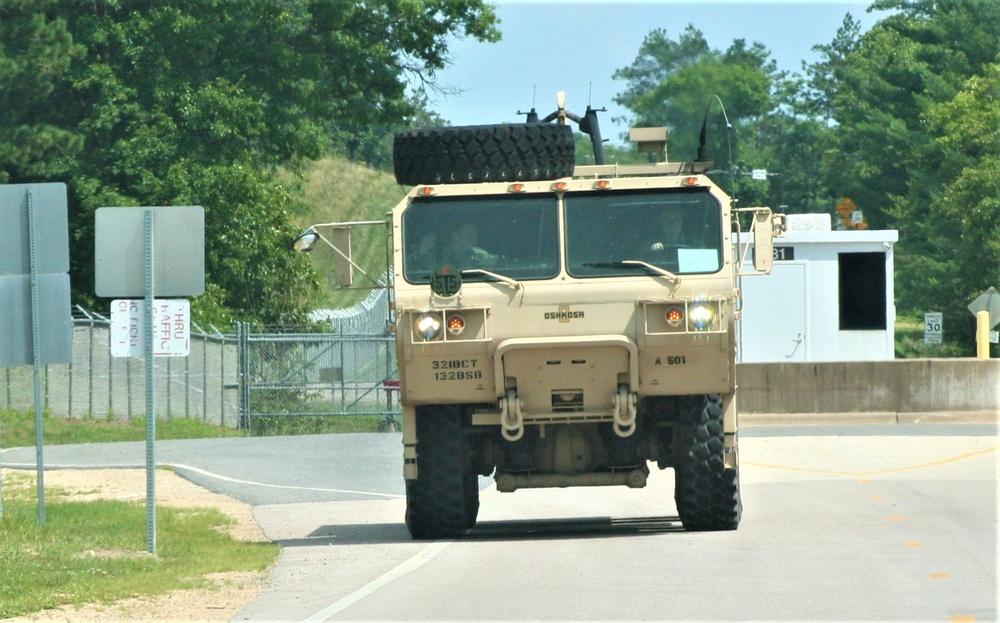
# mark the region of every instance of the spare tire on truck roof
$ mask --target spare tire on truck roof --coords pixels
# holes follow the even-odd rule
[[[397,182],[404,185],[472,183],[499,181],[528,181],[554,179],[571,176],[575,165],[575,149],[573,133],[569,126],[543,123],[485,125],[424,128],[395,134],[393,152],[394,171]]]

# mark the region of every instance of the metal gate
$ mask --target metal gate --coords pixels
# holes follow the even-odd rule
[[[319,416],[339,416],[340,422],[333,430],[351,431],[390,430],[397,428],[400,414],[398,399],[398,368],[395,355],[395,342],[391,335],[348,335],[332,333],[302,333],[296,332],[257,334],[240,325],[238,329],[240,416],[241,427],[256,434],[289,429],[311,432],[330,431],[330,422],[301,429],[301,422],[317,422]]]

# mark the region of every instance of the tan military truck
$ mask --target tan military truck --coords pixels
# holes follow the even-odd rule
[[[766,208],[739,209],[706,174],[712,162],[662,162],[632,166],[605,164],[595,110],[581,118],[560,107],[554,114],[520,124],[431,128],[396,135],[394,157],[397,182],[414,187],[391,212],[395,320],[402,416],[407,528],[414,539],[455,538],[475,524],[479,507],[478,476],[493,476],[499,492],[545,487],[610,486],[645,487],[651,463],[675,470],[675,505],[686,530],[731,530],[737,528],[743,510],[739,491],[735,362],[741,274],[748,248],[740,243],[740,215],[750,224],[746,239],[755,242],[754,272],[770,271],[772,236],[781,232],[784,220]],[[568,119],[593,138],[596,165],[574,167],[574,137]],[[666,129],[632,130],[641,150],[665,155]]]

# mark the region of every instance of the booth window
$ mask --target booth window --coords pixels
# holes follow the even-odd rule
[[[868,252],[866,253],[842,253],[838,255],[839,271],[839,330],[887,330],[886,301],[886,255],[880,252]]]

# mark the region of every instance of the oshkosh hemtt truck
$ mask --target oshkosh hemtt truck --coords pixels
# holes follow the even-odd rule
[[[393,146],[397,181],[415,187],[392,211],[394,298],[406,489],[406,524],[413,539],[455,538],[475,524],[479,507],[478,475],[492,475],[501,493],[525,488],[591,486],[645,487],[650,462],[675,471],[675,502],[686,530],[732,530],[739,525],[742,507],[739,492],[735,358],[740,272],[739,211],[752,223],[756,271],[770,270],[772,236],[782,230],[783,219],[766,208],[739,209],[705,174],[711,162],[574,166],[574,140],[566,119],[575,120],[594,140],[596,162],[604,161],[594,110],[581,119],[561,108],[547,119],[520,124],[425,129],[397,135]],[[642,148],[664,154],[665,129],[633,130]]]

